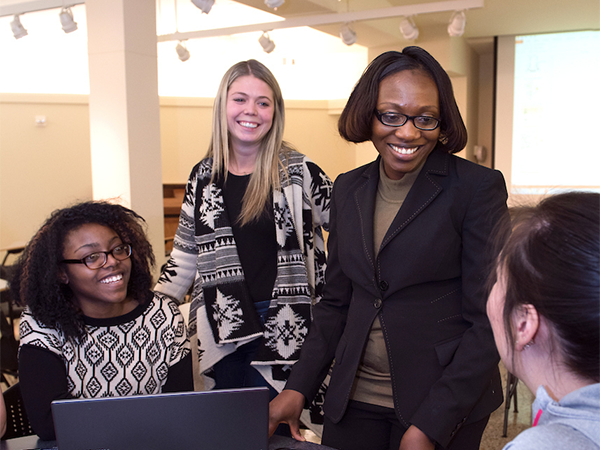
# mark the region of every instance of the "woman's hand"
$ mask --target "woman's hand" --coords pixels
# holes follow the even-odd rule
[[[400,445],[399,450],[434,450],[435,446],[434,442],[430,440],[428,436],[419,429],[412,424],[405,433],[401,441]]]
[[[305,438],[300,434],[299,427],[299,420],[305,401],[304,395],[299,392],[292,390],[283,390],[280,394],[271,401],[269,405],[269,437],[273,434],[279,423],[284,422],[288,424],[293,438],[299,441],[305,441]]]

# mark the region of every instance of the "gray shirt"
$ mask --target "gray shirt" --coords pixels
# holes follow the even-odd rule
[[[533,417],[537,419],[537,424],[531,428],[521,433],[504,447],[504,450],[563,450],[567,449],[588,450],[600,450],[600,383],[596,383],[574,391],[565,396],[558,402],[552,399],[542,385],[538,388],[532,408]]]

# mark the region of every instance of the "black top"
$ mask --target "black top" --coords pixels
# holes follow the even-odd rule
[[[250,179],[250,175],[239,176],[229,173],[223,190],[224,200],[232,226],[234,236],[241,265],[243,269],[247,286],[254,302],[272,300],[272,293],[277,271],[277,245],[273,214],[272,200],[268,202],[267,208],[258,220],[242,226],[238,222],[242,206],[242,200]]]

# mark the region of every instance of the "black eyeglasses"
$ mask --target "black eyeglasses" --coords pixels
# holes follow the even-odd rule
[[[109,251],[94,252],[81,259],[67,259],[60,261],[61,263],[72,264],[85,264],[89,269],[96,270],[102,268],[107,262],[109,253],[115,260],[122,261],[127,259],[131,256],[132,248],[130,244],[122,244]]]
[[[429,116],[411,116],[399,113],[389,112],[382,113],[375,109],[375,115],[382,124],[392,127],[398,127],[402,126],[410,119],[416,128],[425,131],[431,131],[436,129],[440,123],[439,119]]]

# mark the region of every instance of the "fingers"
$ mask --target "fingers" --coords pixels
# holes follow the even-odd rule
[[[295,423],[288,422],[289,427],[290,425],[291,434],[293,438],[299,441],[304,441],[306,440],[302,434],[300,433],[299,426],[299,421],[295,421]]]
[[[293,438],[300,441],[306,440],[300,433],[299,426],[299,420],[304,404],[305,399],[302,393],[291,390],[285,390],[272,400],[269,405],[269,437],[274,433],[279,423],[283,422],[288,424]]]

